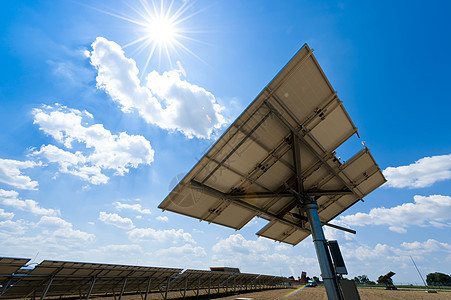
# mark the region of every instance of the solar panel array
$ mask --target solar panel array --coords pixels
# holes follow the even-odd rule
[[[315,197],[319,207],[318,212],[322,222],[327,223],[385,182],[385,178],[366,146],[347,162],[340,161],[335,152],[339,146],[358,131],[343,106],[341,101],[320,67],[308,45],[304,46],[257,97],[173,190],[159,206],[159,208],[238,230],[257,216],[270,222],[256,234],[281,242],[296,245],[310,234],[310,228],[305,211],[299,209],[299,195]]]
[[[87,299],[95,295],[102,295],[121,296],[126,293],[139,293],[145,300],[150,293],[160,293],[162,298],[166,299],[169,291],[179,291],[181,296],[185,297],[189,291],[198,296],[201,292],[209,295],[215,293],[282,287],[286,286],[289,282],[286,277],[241,273],[224,272],[197,270],[186,270],[171,268],[163,268],[136,266],[55,261],[43,261],[32,269],[24,268],[29,259],[11,258],[2,257],[0,261],[0,298],[40,298],[60,296],[76,296]]]

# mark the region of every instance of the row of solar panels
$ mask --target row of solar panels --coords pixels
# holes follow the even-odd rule
[[[93,295],[108,294],[121,297],[124,293],[140,293],[146,300],[148,293],[159,292],[165,300],[169,291],[180,291],[182,296],[185,296],[187,291],[192,291],[197,295],[202,291],[209,294],[222,292],[266,288],[274,288],[288,285],[290,281],[285,277],[255,274],[194,270],[184,270],[180,269],[119,265],[53,261],[43,261],[34,268],[24,268],[30,259],[0,257],[0,298],[43,298],[53,296],[63,296],[78,295],[86,299]]]

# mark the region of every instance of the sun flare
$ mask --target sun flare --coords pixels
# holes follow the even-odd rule
[[[137,53],[146,53],[147,56],[144,68],[141,71],[143,76],[153,56],[157,56],[159,65],[163,57],[166,57],[171,67],[173,67],[173,57],[180,57],[180,52],[184,52],[202,60],[189,49],[183,42],[189,41],[200,42],[188,35],[193,32],[182,24],[199,12],[197,11],[187,15],[187,10],[194,11],[192,7],[195,2],[187,1],[139,0],[139,4],[129,5],[133,12],[133,17],[101,10],[102,12],[128,22],[136,26],[134,32],[138,33],[138,37],[122,47],[125,48],[135,45]]]
[[[149,21],[148,28],[148,34],[149,32],[148,39],[153,41],[159,45],[162,46],[168,45],[174,43],[176,36],[177,29],[174,23],[170,19],[162,17],[158,17]]]

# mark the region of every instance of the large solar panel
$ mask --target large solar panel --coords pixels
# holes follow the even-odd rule
[[[304,194],[317,198],[319,217],[325,224],[347,209],[386,181],[374,159],[366,147],[347,162],[340,161],[335,154],[334,150],[358,131],[308,46],[304,45],[299,51],[240,116],[163,201],[159,208],[239,230],[257,215],[270,222],[256,234],[281,242],[296,245],[311,233],[305,212],[298,208],[299,201],[294,193],[299,174],[302,178]]]

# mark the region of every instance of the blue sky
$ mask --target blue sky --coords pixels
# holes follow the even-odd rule
[[[387,183],[337,218],[336,222],[357,230],[355,237],[327,228],[326,237],[339,240],[351,277],[366,274],[373,280],[389,271],[396,271],[395,282],[421,282],[408,256],[413,256],[423,274],[437,271],[448,274],[451,267],[451,150],[449,117],[449,97],[451,33],[450,6],[446,1],[423,2],[383,1],[374,4],[358,1],[173,1],[171,13],[181,9],[172,48],[166,53],[156,50],[147,62],[156,39],[163,43],[164,37],[135,22],[153,22],[142,18],[145,4],[138,1],[1,1],[0,9],[0,184],[0,255],[33,258],[36,262],[45,259],[117,263],[204,269],[215,265],[239,266],[242,271],[289,276],[305,271],[310,275],[320,274],[311,238],[294,247],[255,237],[255,233],[266,224],[263,220],[254,220],[239,232],[156,209],[181,176],[188,171],[236,117],[258,94],[304,43],[308,43],[359,131],[361,139],[354,137],[338,149],[338,154],[345,160],[357,152],[364,140],[387,178]],[[132,44],[147,33],[151,38]],[[201,121],[206,112],[210,122]]]

